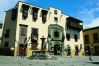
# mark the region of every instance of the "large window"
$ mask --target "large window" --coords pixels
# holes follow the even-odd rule
[[[76,42],[78,41],[78,38],[76,34],[74,34],[75,43]]]
[[[16,20],[17,16],[17,13],[18,9],[16,8],[17,9],[12,9],[11,19],[14,20]]]
[[[22,28],[21,26],[20,31],[21,36],[26,36],[27,34],[27,28],[23,27]]]
[[[22,7],[22,18],[25,19],[28,17],[28,11],[30,6],[23,4]]]
[[[84,35],[84,38],[85,44],[89,44],[89,35]]]
[[[48,11],[44,10],[42,10],[42,22],[45,23],[47,19],[47,15]]]
[[[94,33],[93,35],[93,39],[94,43],[98,43],[99,41],[99,37],[98,33]]]
[[[31,42],[36,43],[37,43],[38,39],[38,29],[34,28],[32,28],[31,38]]]
[[[66,36],[67,40],[70,41],[70,34],[67,33]]]

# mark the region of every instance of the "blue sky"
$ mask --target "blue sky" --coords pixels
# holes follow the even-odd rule
[[[1,0],[0,3],[0,23],[2,23],[4,15],[3,17],[4,13],[4,11],[6,11],[14,7],[17,2],[20,1],[32,4],[33,5],[39,6],[43,8],[49,8],[49,6],[60,9],[61,11],[62,9],[62,13],[68,15],[72,16],[79,19],[83,21],[84,27],[84,28],[91,27],[99,26],[99,0]]]

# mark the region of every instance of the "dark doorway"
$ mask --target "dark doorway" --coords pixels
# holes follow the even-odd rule
[[[75,46],[75,56],[77,56],[79,52],[78,46]]]
[[[54,46],[54,55],[61,55],[61,49],[60,45],[56,44]]]
[[[96,46],[94,47],[95,51],[95,55],[98,56],[99,56],[99,46]]]
[[[19,56],[24,56],[25,55],[24,52],[24,46],[25,45],[21,44],[19,46]]]

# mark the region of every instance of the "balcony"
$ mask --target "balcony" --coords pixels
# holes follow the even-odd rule
[[[71,17],[68,17],[67,20],[67,28],[70,29],[79,31],[83,30],[83,25],[80,25],[81,21]]]

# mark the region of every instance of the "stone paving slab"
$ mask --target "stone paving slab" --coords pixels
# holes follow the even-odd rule
[[[90,57],[85,56],[81,57],[77,56],[78,57],[72,57],[72,58],[65,56],[67,57],[63,57],[57,56],[58,58],[58,60],[33,60],[35,59],[31,60],[30,60],[26,58],[16,57],[4,56],[0,56],[0,66],[99,66],[99,60],[99,56],[93,56],[92,59],[94,61],[90,61],[89,58]],[[97,62],[98,62],[98,63],[94,63]]]

